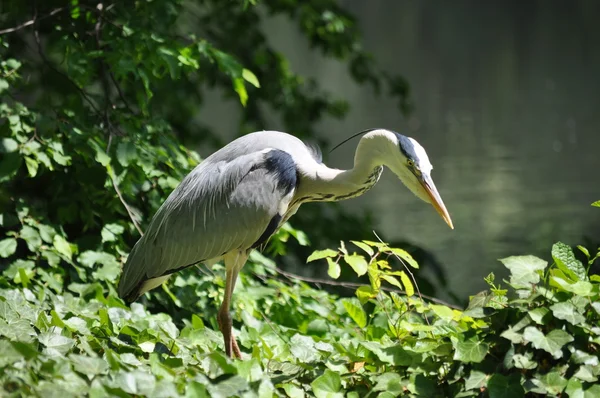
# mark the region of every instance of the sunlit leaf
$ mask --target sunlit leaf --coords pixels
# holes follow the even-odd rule
[[[338,263],[334,261],[329,257],[327,257],[328,269],[328,274],[331,278],[335,279],[339,278],[341,271],[341,269]]]
[[[364,257],[356,254],[350,255],[344,255],[344,260],[355,272],[359,276],[366,274],[368,269],[368,264]]]
[[[500,259],[504,266],[509,269],[511,273],[510,282],[515,285],[525,285],[539,282],[540,276],[538,272],[543,270],[547,267],[547,262],[536,257],[528,255],[529,256],[514,256],[502,259]]]
[[[360,328],[364,328],[366,326],[367,320],[366,314],[364,310],[361,305],[357,303],[354,300],[346,299],[343,302],[344,307],[350,316]]]
[[[17,240],[14,238],[7,238],[0,241],[0,257],[6,258],[10,256],[15,253],[17,246]]]
[[[327,249],[323,250],[317,250],[312,253],[307,259],[307,263],[313,261],[329,257],[336,257],[338,254],[338,252],[334,250],[330,249]]]

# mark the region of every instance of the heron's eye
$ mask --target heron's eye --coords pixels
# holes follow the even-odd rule
[[[407,164],[410,168],[413,168],[415,164],[414,161],[415,160],[409,159],[408,159]]]

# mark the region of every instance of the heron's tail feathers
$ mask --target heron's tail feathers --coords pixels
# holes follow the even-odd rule
[[[146,292],[160,285],[160,284],[169,277],[149,278],[144,270],[152,267],[148,267],[149,262],[155,261],[153,254],[148,252],[153,250],[145,244],[145,237],[142,237],[136,244],[130,253],[124,266],[118,287],[118,291],[119,297],[125,300],[128,304],[135,301]]]

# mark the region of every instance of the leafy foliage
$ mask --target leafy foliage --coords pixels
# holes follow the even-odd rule
[[[261,396],[359,397],[371,393],[385,397],[402,395],[519,397],[527,393],[598,397],[599,278],[588,271],[598,256],[579,246],[588,263],[581,262],[566,245],[558,244],[552,249],[553,266],[531,256],[503,259],[512,274],[505,290],[489,275],[490,291],[473,296],[466,311],[423,301],[411,272],[419,266],[406,251],[378,242],[354,241],[347,246],[315,252],[308,260],[326,264],[333,279],[349,270],[365,280],[352,298],[339,298],[295,280],[281,280],[269,258],[255,252],[237,289],[233,310],[236,332],[247,360],[233,362],[224,357],[215,317],[224,286],[221,268],[181,271],[170,283],[129,308],[115,296],[115,286],[123,260],[146,222],[185,173],[202,160],[189,146],[198,143],[215,146],[222,142],[195,116],[209,87],[240,103],[239,133],[264,128],[269,109],[287,129],[302,137],[313,137],[315,122],[325,117],[342,117],[348,107],[293,71],[283,55],[271,48],[259,25],[265,12],[290,17],[317,51],[346,62],[353,79],[396,96],[403,111],[410,109],[404,80],[381,72],[361,47],[355,21],[332,0],[242,2],[162,0],[101,4],[75,0],[68,2],[4,2],[0,35],[0,334],[0,391],[2,396]],[[271,253],[284,254],[293,244],[308,245],[307,235],[287,224],[272,240]],[[331,221],[315,207],[297,225],[310,225],[323,248],[333,240],[327,235]],[[347,223],[336,222],[336,236],[357,237],[357,218],[346,217]]]
[[[214,316],[224,286],[222,267],[215,265],[215,275],[196,272],[175,276],[172,300],[191,309],[190,315],[177,320],[163,313],[151,313],[138,303],[126,308],[113,294],[105,295],[100,281],[72,284],[65,291],[57,292],[24,263],[4,270],[0,302],[0,383],[6,395],[51,393],[129,396],[306,396],[325,397],[364,396],[370,392],[382,395],[463,396],[518,397],[529,393],[593,397],[599,395],[600,306],[600,279],[596,275],[571,278],[558,266],[530,256],[502,259],[512,275],[508,287],[516,296],[510,299],[508,290],[496,285],[493,275],[487,278],[491,290],[474,295],[465,311],[423,301],[416,295],[399,294],[398,286],[408,291],[411,281],[398,276],[402,273],[409,275],[411,256],[380,242],[352,242],[363,254],[352,253],[343,242],[339,249],[315,252],[310,261],[328,261],[363,272],[356,264],[365,263],[370,284],[358,287],[355,299],[339,298],[298,281],[278,279],[271,261],[255,253],[247,273],[243,274],[234,301],[235,329],[246,360],[233,362],[223,355],[222,341]],[[76,268],[112,261],[90,251]]]

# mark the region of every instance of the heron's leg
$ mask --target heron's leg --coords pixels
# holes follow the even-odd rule
[[[236,253],[232,255],[225,256],[226,278],[224,298],[221,306],[219,310],[217,318],[219,326],[224,338],[225,349],[226,353],[230,358],[233,354],[236,358],[241,359],[241,353],[232,332],[232,319],[230,313],[232,295],[237,279],[239,271],[243,266],[247,258],[247,255],[240,253]]]

